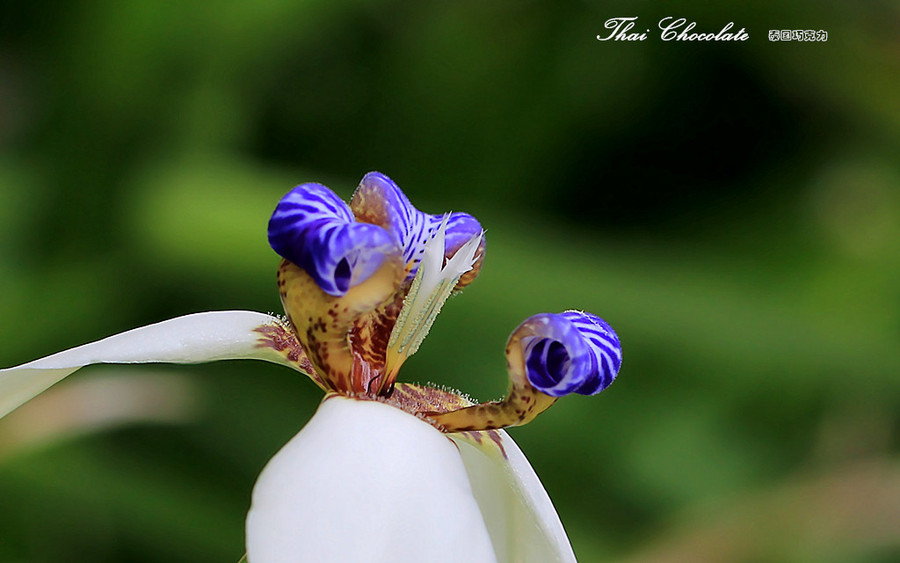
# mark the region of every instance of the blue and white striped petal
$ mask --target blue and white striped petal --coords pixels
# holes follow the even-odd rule
[[[446,220],[443,255],[448,260],[465,244],[482,233],[482,226],[474,217],[466,213],[458,212],[436,215],[427,214],[416,209],[395,183],[385,175],[377,172],[370,172],[364,176],[351,201],[350,205],[358,220],[379,225],[392,233],[403,250],[404,261],[407,265],[407,281],[414,278],[429,241],[434,238],[441,224]],[[475,255],[480,258],[484,250],[483,238]]]
[[[532,334],[522,340],[525,357],[526,375],[530,384],[540,391],[554,398],[574,393],[593,395],[599,393],[610,385],[618,373],[622,359],[621,345],[615,332],[604,320],[592,314],[578,311],[567,311],[560,314],[542,314],[533,316],[524,323],[529,325]]]
[[[279,255],[303,268],[316,282],[323,291],[333,296],[342,296],[352,287],[368,279],[383,263],[386,255],[395,255],[400,252],[394,236],[381,227],[371,224],[358,223],[349,207],[328,188],[320,184],[308,183],[297,186],[280,200],[269,222],[268,233],[270,245]]]

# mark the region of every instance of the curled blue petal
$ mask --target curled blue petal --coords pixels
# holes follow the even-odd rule
[[[569,311],[559,314],[542,314],[531,317],[521,326],[528,327],[529,335],[522,339],[528,381],[533,387],[550,396],[558,397],[572,393],[591,395],[598,393],[610,385],[618,373],[622,359],[620,342],[614,330],[603,320],[593,314],[577,311]]]
[[[393,234],[403,251],[403,257],[408,269],[408,279],[412,279],[416,274],[426,243],[433,238],[445,215],[433,215],[422,212],[415,208],[396,184],[385,175],[377,172],[370,172],[364,176],[351,202],[351,207],[358,220],[382,226]],[[445,237],[445,256],[450,257],[469,240],[483,232],[480,223],[470,214],[459,212],[452,212],[449,216]]]
[[[328,188],[319,184],[309,183],[297,186],[280,200],[269,222],[268,235],[270,245],[279,255],[303,268],[327,294],[338,296],[344,295],[350,288],[367,279],[379,268],[388,254],[395,254],[399,251],[393,236],[378,225],[356,223],[354,216],[349,207]]]

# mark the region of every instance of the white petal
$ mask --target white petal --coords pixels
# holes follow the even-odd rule
[[[474,498],[462,460],[455,445],[432,426],[396,408],[378,402],[357,400],[332,395],[327,397],[309,423],[267,464],[254,488],[252,505],[247,520],[247,550],[249,563],[287,563],[303,561],[403,562],[440,561],[482,562],[496,560],[479,506]]]
[[[198,411],[199,394],[186,375],[166,370],[123,377],[121,373],[111,370],[99,375],[88,376],[50,389],[6,418],[0,426],[0,463],[7,456],[29,449],[114,427],[138,423],[177,424],[188,422]]]
[[[499,434],[505,456],[493,442],[485,441],[483,446],[479,446],[461,435],[449,435],[458,446],[467,470],[474,493],[484,516],[499,561],[544,563],[549,562],[572,562],[576,560],[566,533],[547,493],[527,459],[509,435],[500,429]]]
[[[198,363],[216,360],[249,358],[287,364],[284,356],[267,347],[257,347],[261,337],[253,329],[276,322],[275,318],[266,314],[248,311],[221,311],[188,315],[132,330],[68,350],[16,367],[0,370],[0,418],[78,369],[90,364],[105,363]]]

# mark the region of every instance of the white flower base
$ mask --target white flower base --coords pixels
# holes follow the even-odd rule
[[[325,400],[308,424],[268,462],[253,490],[252,506],[247,519],[247,546],[249,563],[285,563],[305,561],[466,562],[496,561],[492,544],[457,447],[444,435],[430,425],[394,407],[375,402],[333,396]]]

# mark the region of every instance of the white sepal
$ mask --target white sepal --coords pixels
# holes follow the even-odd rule
[[[288,563],[304,561],[404,562],[471,562],[496,561],[490,538],[459,452],[447,437],[425,422],[397,408],[380,403],[332,395],[326,398],[310,422],[268,462],[254,487],[252,505],[247,518],[247,550],[249,563]]]
[[[505,456],[491,443],[484,447],[466,438],[464,434],[448,434],[457,445],[467,470],[474,493],[484,516],[499,561],[523,563],[567,563],[576,561],[573,550],[557,513],[539,478],[522,452],[509,435],[503,429],[498,431]]]
[[[199,391],[186,376],[168,369],[125,375],[126,367],[80,378],[67,384],[49,389],[4,419],[0,425],[0,464],[10,455],[111,428],[135,424],[183,424],[193,420],[200,408]]]
[[[227,359],[258,359],[290,365],[282,355],[267,347],[259,347],[260,335],[254,329],[277,322],[276,318],[262,313],[247,311],[222,311],[191,314],[135,329],[58,353],[15,367],[0,370],[0,418],[80,368],[90,364],[109,363],[196,363]]]

